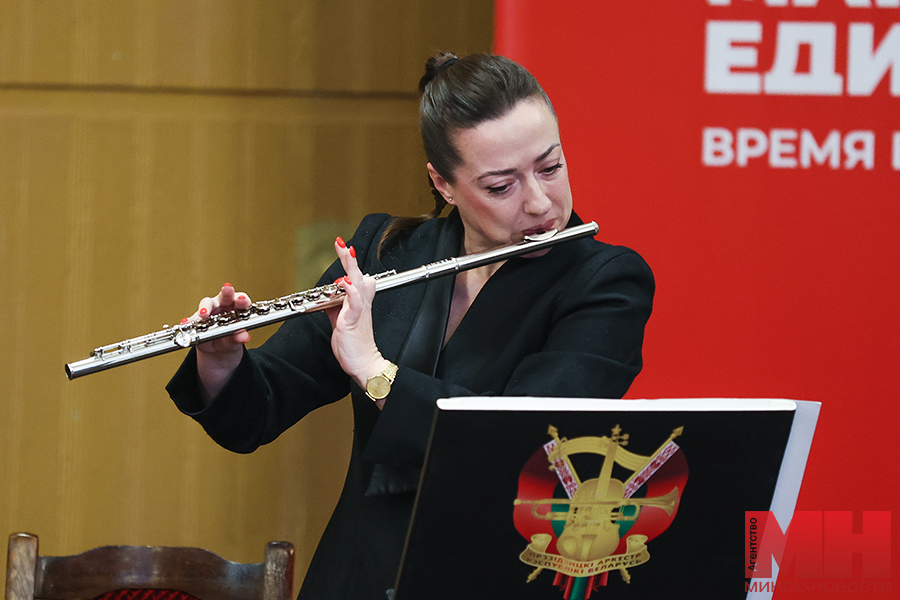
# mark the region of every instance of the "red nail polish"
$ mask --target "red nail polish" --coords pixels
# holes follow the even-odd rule
[[[354,258],[356,258],[356,252],[354,247],[352,246],[350,246],[349,251],[350,255]]]
[[[243,294],[241,294],[236,298],[239,300],[245,300],[246,298],[247,297]]]
[[[345,285],[350,286],[353,284],[351,282],[347,276],[344,276],[343,279]]]
[[[341,283],[344,278],[345,277],[338,277],[333,283],[335,285],[339,285],[337,284]]]
[[[199,311],[199,313],[201,317],[205,316],[208,312],[209,311],[205,308],[201,308]]]
[[[227,281],[223,286],[223,287],[227,286],[229,287],[233,287],[231,283],[227,283]]]
[[[189,318],[184,318],[181,320],[181,324],[183,325],[188,323],[189,322]]]
[[[343,239],[339,236],[336,239],[336,243],[337,243],[339,247],[344,248],[346,247],[346,245]]]

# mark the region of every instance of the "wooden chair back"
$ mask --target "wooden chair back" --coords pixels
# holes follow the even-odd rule
[[[271,542],[266,546],[264,562],[249,564],[228,561],[205,549],[186,547],[113,546],[99,547],[77,555],[65,556],[40,556],[38,550],[38,537],[27,533],[13,533],[9,539],[5,600],[293,600],[294,546],[286,542]]]

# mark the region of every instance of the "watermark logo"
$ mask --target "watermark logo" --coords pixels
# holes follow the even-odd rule
[[[857,516],[855,525],[853,511],[796,511],[787,528],[783,529],[770,511],[747,511],[745,515],[745,578],[756,580],[751,584],[745,584],[749,591],[768,591],[776,586],[770,582],[760,582],[773,576],[773,559],[783,574],[792,569],[797,580],[843,580],[861,576],[865,580],[891,577],[891,511],[864,511]],[[853,555],[860,555],[855,573]],[[847,589],[846,582],[830,582]],[[869,588],[872,582],[865,582]]]

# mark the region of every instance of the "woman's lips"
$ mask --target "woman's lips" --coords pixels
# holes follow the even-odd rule
[[[552,219],[538,226],[527,229],[523,231],[523,236],[529,236],[538,234],[543,233],[550,230],[554,228],[555,220]]]

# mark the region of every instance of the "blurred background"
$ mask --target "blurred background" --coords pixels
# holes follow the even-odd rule
[[[27,531],[40,536],[42,554],[68,554],[107,544],[202,546],[235,561],[259,562],[267,540],[287,540],[297,545],[297,581],[302,577],[340,491],[348,459],[352,425],[348,400],[316,412],[275,442],[246,457],[222,450],[172,404],[163,388],[184,356],[179,352],[68,382],[63,365],[87,357],[93,348],[158,330],[192,313],[201,297],[212,294],[227,280],[259,301],[311,287],[331,257],[334,235],[349,236],[366,213],[420,214],[432,208],[417,125],[417,83],[428,55],[447,48],[463,54],[492,48],[493,3],[480,0],[266,0],[87,0],[73,1],[0,0],[0,284],[6,308],[0,327],[0,533]],[[272,332],[256,330],[252,346]]]

